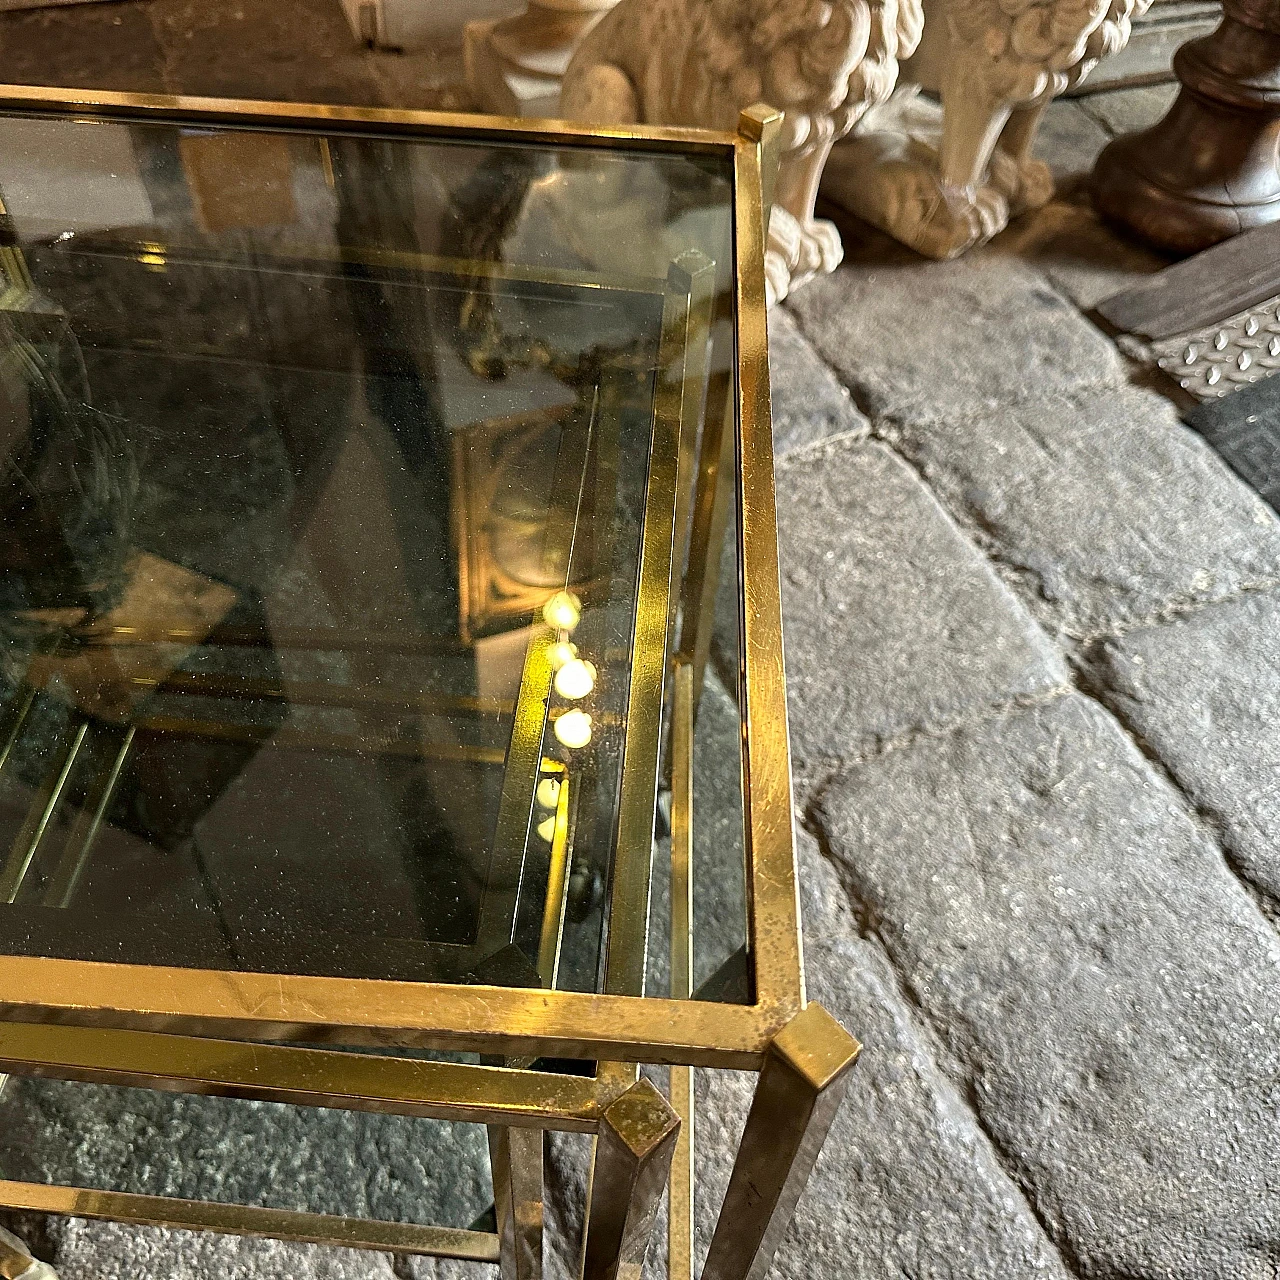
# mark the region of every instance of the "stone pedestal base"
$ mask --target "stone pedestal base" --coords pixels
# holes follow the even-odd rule
[[[614,4],[616,0],[532,0],[525,12],[499,21],[468,22],[463,35],[467,84],[480,110],[502,115],[555,118],[559,113],[559,100],[562,77],[581,40]]]
[[[963,119],[954,114],[951,121],[952,141],[975,150],[978,181],[950,182],[942,158],[947,142],[943,107],[920,96],[916,86],[903,86],[888,105],[869,114],[859,131],[835,146],[823,176],[822,191],[830,199],[924,255],[938,259],[951,259],[986,241],[1005,228],[1011,217],[1045,204],[1054,192],[1048,167],[1028,155],[1040,111],[1036,109],[1019,122],[1022,131],[1009,150],[985,127],[962,132]]]

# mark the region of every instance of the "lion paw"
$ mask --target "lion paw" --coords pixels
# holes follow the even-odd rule
[[[843,259],[843,247],[837,228],[828,221],[815,219],[802,222],[781,205],[775,205],[771,214],[769,240],[766,256],[766,277],[770,303],[784,299],[790,291],[821,273],[832,273]]]
[[[895,163],[882,174],[884,209],[875,220],[898,239],[925,255],[937,259],[952,258],[990,239],[1006,226],[1009,218],[1008,202],[1000,191],[989,185],[961,189],[944,183],[932,164],[924,161],[908,160]]]
[[[1055,188],[1051,168],[1040,160],[1018,160],[997,148],[991,158],[989,182],[1006,200],[1010,217],[1040,208],[1052,199]]]

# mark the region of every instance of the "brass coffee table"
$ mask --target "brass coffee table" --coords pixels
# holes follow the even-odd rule
[[[858,1045],[805,995],[795,876],[771,449],[762,240],[780,116],[764,107],[744,113],[739,132],[626,131],[421,113],[0,87],[0,628],[0,1071],[0,1206],[486,1261],[523,1280],[541,1275],[545,1133],[595,1136],[580,1263],[585,1277],[638,1276],[669,1175],[671,1275],[691,1270],[693,1067],[755,1069],[760,1081],[703,1276],[731,1280],[765,1274],[833,1116]],[[343,1203],[325,1161],[336,1147],[365,1183],[359,1204]],[[280,1173],[290,1134],[302,1136],[313,1164]],[[670,1066],[668,1099],[637,1068],[642,1062]],[[21,1274],[26,1259],[0,1242],[0,1276]],[[737,574],[716,598],[726,530]],[[422,1226],[434,1194],[451,1222]]]

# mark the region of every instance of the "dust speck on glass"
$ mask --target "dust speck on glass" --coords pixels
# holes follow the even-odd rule
[[[668,263],[693,248],[717,264],[719,362],[730,312],[731,176],[727,160],[674,154],[9,116],[0,122],[0,915],[3,953],[217,969],[596,989],[600,974],[645,499]]]

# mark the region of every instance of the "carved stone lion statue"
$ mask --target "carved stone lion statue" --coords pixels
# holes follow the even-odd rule
[[[819,181],[838,140],[824,189],[829,196],[928,256],[951,257],[993,236],[1017,213],[1044,204],[1054,192],[1049,169],[1030,155],[1042,112],[1051,99],[1074,85],[1104,56],[1127,43],[1131,21],[1151,0],[620,0],[583,41],[564,74],[560,112],[568,118],[599,123],[649,123],[734,128],[740,108],[762,100],[785,111],[783,149],[766,261],[771,301],[839,262],[843,252],[834,226],[813,216]],[[922,96],[921,89],[939,96],[941,109]]]
[[[819,180],[832,146],[868,109],[889,99],[897,79],[898,60],[915,49],[921,26],[920,0],[622,0],[589,33],[567,68],[561,94],[561,113],[568,118],[602,124],[649,123],[735,129],[740,109],[760,100],[785,111],[782,148],[766,261],[768,289],[773,302],[820,271],[834,271],[843,253],[836,227],[813,216]]]
[[[841,148],[828,170],[826,190],[833,199],[930,257],[950,258],[1002,231],[1011,217],[1047,203],[1054,189],[1049,167],[1031,156],[1036,133],[1047,103],[1080,82],[1103,56],[1118,51],[1129,39],[1132,18],[1144,12],[1152,0],[924,0],[924,33],[915,56],[902,67],[901,85],[886,107],[867,114],[856,136]],[[921,97],[922,89],[937,94],[941,108]]]

